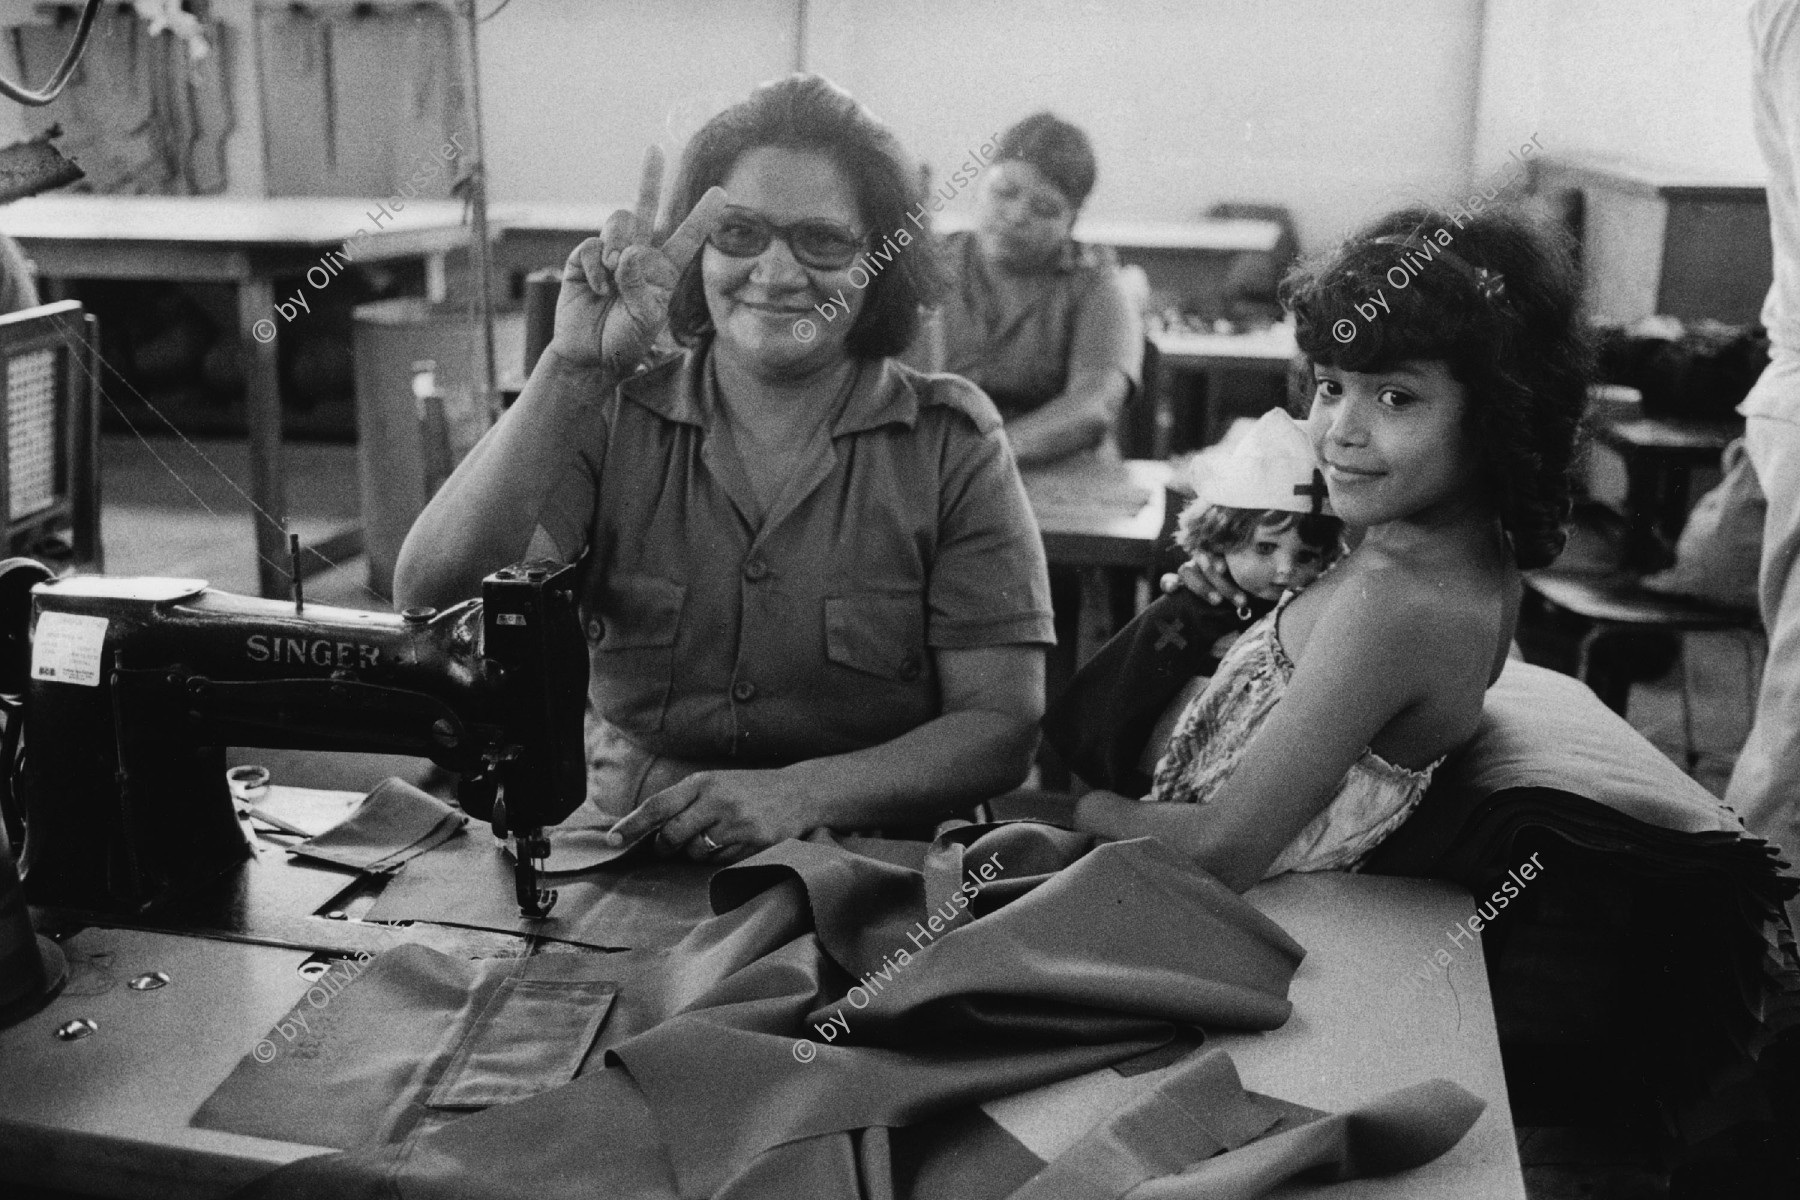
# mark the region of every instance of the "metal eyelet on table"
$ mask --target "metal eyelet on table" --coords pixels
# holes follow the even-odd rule
[[[158,971],[152,971],[138,975],[127,982],[127,988],[134,991],[150,991],[159,989],[166,986],[171,982],[171,978],[166,972]]]
[[[67,1042],[79,1040],[97,1032],[98,1024],[90,1018],[76,1018],[63,1023],[54,1030],[54,1035],[57,1039]]]

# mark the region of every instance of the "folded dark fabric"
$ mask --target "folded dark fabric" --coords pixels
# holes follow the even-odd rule
[[[1164,1043],[1180,1025],[1258,1029],[1275,1028],[1287,1019],[1286,988],[1304,950],[1236,894],[1151,840],[1100,845],[1001,909],[956,928],[926,910],[924,873],[860,872],[851,856],[812,843],[787,842],[714,878],[715,903],[731,894],[740,872],[766,879],[784,867],[802,888],[814,912],[830,915],[806,938],[753,967],[762,982],[732,979],[720,1004],[698,1005],[612,1051],[642,1088],[654,1111],[684,1194],[710,1195],[766,1150],[797,1139],[871,1126],[904,1124],[943,1109],[1012,1093],[1107,1065]],[[972,837],[964,861],[1010,867],[1005,854],[1068,835],[1015,822]],[[799,1014],[786,1007],[797,995],[774,982],[814,968],[821,953],[844,974]],[[840,914],[884,912],[888,918],[847,927]]]
[[[1046,739],[1073,771],[1091,785],[1134,797],[1148,793],[1152,780],[1137,767],[1154,725],[1185,684],[1198,675],[1211,675],[1221,657],[1217,644],[1224,635],[1241,631],[1274,607],[1271,602],[1252,598],[1248,620],[1228,606],[1211,606],[1185,588],[1156,600],[1101,647],[1075,674],[1066,690],[1050,704],[1040,724]]]
[[[397,777],[390,777],[371,791],[348,819],[319,835],[293,847],[292,853],[372,873],[390,871],[458,834],[468,819],[464,814]]]
[[[1482,897],[1534,850],[1573,868],[1547,872],[1537,895],[1548,899],[1571,878],[1608,890],[1633,915],[1617,946],[1630,1003],[1613,1023],[1632,1044],[1657,1044],[1659,1053],[1639,1059],[1671,1133],[1688,1147],[1767,1112],[1760,1062],[1772,1041],[1800,1023],[1800,969],[1781,904],[1800,888],[1768,844],[1745,833],[1735,816],[1574,679],[1515,661],[1488,694],[1477,738],[1440,768],[1428,793],[1405,824],[1371,854],[1363,868],[1373,873],[1449,878]],[[1506,995],[1504,969],[1496,977],[1497,1001]]]
[[[596,1045],[615,1069],[589,1072],[567,1086],[457,1121],[454,1135],[422,1134],[412,1145],[295,1163],[246,1193],[255,1196],[362,1195],[390,1170],[404,1174],[407,1195],[511,1195],[856,1196],[870,1127],[898,1126],[1131,1059],[1170,1042],[1185,1025],[1269,1029],[1287,1018],[1286,989],[1303,950],[1244,900],[1149,840],[1090,847],[1088,837],[1031,823],[956,829],[961,881],[951,893],[925,872],[818,843],[787,842],[713,877],[718,913],[671,950],[588,956],[587,978],[612,980],[620,990]],[[944,841],[922,860],[953,858]]]

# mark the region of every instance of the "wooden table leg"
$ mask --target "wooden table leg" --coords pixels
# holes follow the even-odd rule
[[[238,282],[239,338],[245,350],[246,411],[248,432],[251,498],[257,510],[252,512],[261,595],[280,598],[289,588],[284,530],[287,517],[281,459],[281,413],[276,331],[281,323],[274,310],[271,280],[264,277],[250,277]],[[258,331],[268,336],[267,340],[257,336]]]

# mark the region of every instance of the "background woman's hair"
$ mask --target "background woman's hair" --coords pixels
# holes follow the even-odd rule
[[[1379,372],[1410,360],[1442,360],[1469,394],[1465,421],[1484,464],[1483,476],[1521,568],[1532,569],[1552,563],[1565,545],[1577,441],[1592,371],[1592,347],[1579,313],[1578,282],[1567,236],[1504,207],[1469,216],[1413,206],[1377,219],[1324,257],[1298,266],[1281,285],[1282,302],[1295,316],[1298,345],[1311,363],[1356,372]]]
[[[1262,530],[1276,535],[1295,526],[1302,543],[1321,551],[1322,562],[1328,564],[1336,558],[1343,524],[1333,516],[1277,510],[1250,509],[1207,504],[1197,498],[1182,509],[1178,517],[1174,540],[1189,556],[1202,552],[1224,554],[1243,548]]]
[[[928,235],[907,217],[918,212],[923,198],[921,173],[894,134],[848,93],[819,75],[797,74],[759,86],[748,98],[713,117],[692,138],[683,152],[669,220],[678,224],[712,185],[722,185],[743,153],[762,146],[819,152],[838,165],[849,179],[872,246],[890,236],[897,248],[891,262],[881,264],[866,290],[865,303],[846,339],[851,356],[868,359],[897,355],[910,344],[918,328],[921,307],[937,298],[940,278]],[[701,256],[696,257],[677,285],[670,306],[670,328],[680,343],[691,346],[713,330],[700,270]],[[897,229],[911,233],[910,245],[898,246]]]
[[[1097,177],[1097,164],[1090,140],[1080,128],[1044,111],[1028,116],[1005,131],[1000,137],[994,157],[995,162],[1017,160],[1031,165],[1065,196],[1073,207],[1079,209],[1091,192]]]

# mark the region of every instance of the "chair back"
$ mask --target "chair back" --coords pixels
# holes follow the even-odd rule
[[[1162,385],[1160,353],[1153,339],[1146,336],[1140,386],[1121,409],[1116,422],[1116,436],[1122,457],[1133,459],[1161,458],[1166,455],[1164,432],[1159,427],[1162,409],[1158,399]]]
[[[5,502],[6,553],[52,559],[87,571],[104,569],[99,533],[98,411],[99,345],[96,319],[76,301],[62,301],[0,316],[0,369],[5,387],[6,417],[0,428],[0,496]]]

